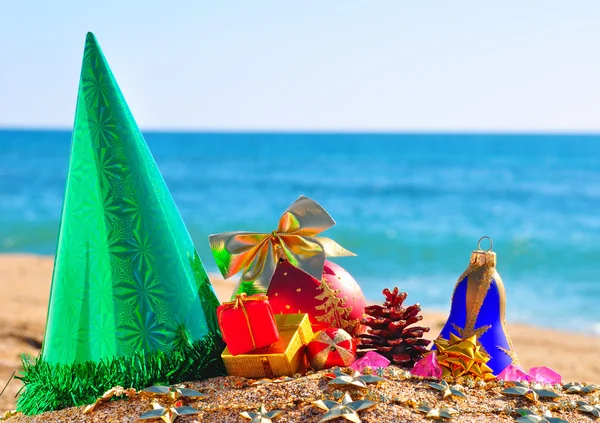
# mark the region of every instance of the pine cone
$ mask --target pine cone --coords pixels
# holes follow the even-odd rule
[[[416,304],[406,308],[401,307],[408,294],[404,292],[400,293],[396,286],[392,292],[387,288],[382,291],[386,299],[383,306],[373,305],[365,307],[365,315],[361,320],[361,324],[368,326],[367,332],[357,336],[359,343],[357,349],[357,354],[360,358],[369,351],[374,351],[386,357],[393,363],[405,368],[412,368],[416,362],[420,360],[431,341],[422,338],[423,334],[429,331],[429,328],[417,326],[409,327],[411,325],[422,320],[420,305]]]

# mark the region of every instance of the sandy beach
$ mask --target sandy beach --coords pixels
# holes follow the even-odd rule
[[[0,296],[1,300],[0,315],[0,392],[13,373],[19,369],[21,353],[37,355],[43,338],[52,270],[53,258],[29,255],[0,255]],[[563,375],[563,381],[577,381],[593,383],[600,383],[600,364],[597,359],[600,348],[600,337],[564,332],[518,324],[509,324],[509,331],[522,364],[526,368],[543,365],[551,367]],[[0,412],[15,408],[15,396],[21,386],[17,380],[12,380],[0,398]],[[436,337],[445,321],[446,316],[442,313],[424,310],[424,325],[431,327],[430,338]],[[224,300],[228,298],[232,288],[232,283],[214,277],[213,284],[220,299]]]

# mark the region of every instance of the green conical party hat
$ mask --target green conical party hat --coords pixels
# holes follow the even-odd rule
[[[117,357],[144,357],[145,353],[181,351],[199,341],[218,338],[216,308],[219,304],[199,257],[164,181],[93,34],[87,33],[76,112],[70,161],[53,275],[45,337],[40,362],[53,366],[107,362]],[[213,349],[220,347],[213,342]]]

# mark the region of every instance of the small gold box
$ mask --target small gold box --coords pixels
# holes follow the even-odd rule
[[[314,335],[307,313],[302,314],[278,314],[274,315],[280,339],[270,346],[247,353],[234,356],[230,354],[226,347],[221,356],[229,375],[253,378],[272,378],[282,376],[292,376],[306,366],[305,347],[312,339]]]

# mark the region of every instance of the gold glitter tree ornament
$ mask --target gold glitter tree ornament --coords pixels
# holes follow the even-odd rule
[[[322,277],[318,289],[323,292],[313,298],[322,302],[322,304],[316,306],[315,310],[321,311],[323,314],[314,316],[316,320],[325,324],[342,329],[350,333],[354,333],[359,323],[358,319],[353,321],[350,316],[354,308],[350,306],[346,307],[347,297],[341,295],[342,289],[334,289],[327,283],[327,279]]]
[[[476,380],[479,379],[486,382],[495,379],[491,369],[486,363],[490,360],[490,356],[482,348],[478,343],[476,335],[463,339],[451,333],[450,340],[440,339],[434,341],[437,351],[437,356],[438,362],[442,370],[442,378],[455,380],[461,377],[471,377]]]

